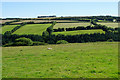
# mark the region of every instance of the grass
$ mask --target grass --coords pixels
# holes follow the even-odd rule
[[[82,22],[78,23],[57,23],[54,27],[54,29],[61,28],[68,28],[73,27],[84,26],[85,27],[90,25],[90,23],[88,22]],[[106,25],[106,26],[114,28],[118,27],[118,23],[106,23],[100,22],[102,23],[98,22],[98,24]]]
[[[105,25],[109,27],[115,28],[118,27],[118,23],[108,23],[110,22],[106,23],[100,22],[102,23],[97,23],[100,24]]]
[[[118,78],[118,42],[98,42],[94,43],[78,43],[54,45],[34,46],[30,46],[12,47],[3,47],[2,50],[2,63],[3,61],[2,68],[2,77],[5,78],[78,78],[82,77],[87,78]],[[48,48],[53,48],[50,50],[48,50]]]
[[[85,27],[91,24],[88,22],[84,22],[86,23],[80,22],[82,23],[57,23],[54,27],[54,29],[61,28],[71,28],[69,27],[73,28],[72,27],[85,26]]]
[[[4,27],[0,27],[0,31],[3,35],[6,31],[11,31],[13,28],[17,26],[18,25],[5,25]]]
[[[81,30],[69,31],[58,32],[54,32],[52,33],[56,35],[60,34],[67,35],[71,35],[84,34],[89,34],[100,33],[104,33],[106,32],[100,29],[95,29],[93,30]]]
[[[42,35],[43,31],[47,31],[45,30],[52,24],[28,24],[24,26],[19,29],[12,34],[20,34],[18,35],[27,34],[35,34]]]

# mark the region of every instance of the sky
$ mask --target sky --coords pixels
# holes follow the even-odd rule
[[[110,15],[117,16],[118,14],[118,2],[2,2],[2,18],[13,18],[17,17],[26,18],[35,18],[39,15],[48,15],[65,16],[88,16],[105,15]]]

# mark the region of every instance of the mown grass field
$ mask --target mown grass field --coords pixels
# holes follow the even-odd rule
[[[98,42],[94,43],[77,43],[54,45],[33,46],[28,46],[10,47],[3,47],[2,50],[3,51],[2,56],[2,63],[3,61],[2,68],[2,77],[5,78],[82,78],[80,77],[89,78],[118,78],[118,42]],[[48,50],[48,48],[53,48],[50,50]]]
[[[43,31],[47,31],[45,30],[52,24],[28,24],[24,26],[19,29],[12,34],[20,34],[18,35],[27,34],[35,34],[42,35]]]
[[[79,23],[57,23],[54,27],[54,29],[61,28],[68,28],[73,27],[84,26],[85,27],[90,25],[90,22],[81,22]],[[114,27],[118,27],[118,23],[106,23],[100,22],[102,23],[98,22],[98,24],[105,25],[109,27],[116,28]]]
[[[17,26],[18,25],[6,25],[2,27],[0,27],[0,31],[3,35],[6,31],[11,31],[13,28]]]
[[[52,34],[58,35],[59,34],[68,35],[72,35],[85,34],[89,34],[100,33],[104,33],[106,32],[100,29],[95,29],[93,30],[81,30],[69,31],[57,32],[53,32]]]
[[[70,28],[81,26],[83,26],[85,27],[91,24],[88,22],[84,22],[86,23],[82,22],[80,23],[57,23],[54,27],[54,29],[61,28],[69,28],[72,27]]]
[[[118,27],[118,23],[111,23],[107,22],[109,23],[102,23],[104,22],[99,23],[98,21],[98,24],[106,25],[106,26],[114,28]]]

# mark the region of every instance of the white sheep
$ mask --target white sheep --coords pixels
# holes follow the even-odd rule
[[[53,48],[48,48],[48,50],[51,50]]]

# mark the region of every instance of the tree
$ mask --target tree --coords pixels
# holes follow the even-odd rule
[[[49,33],[49,37],[52,33],[53,31],[53,28],[52,27],[48,27],[47,30],[47,32]]]
[[[90,21],[91,25],[94,24],[92,25],[97,25],[96,21],[94,20],[96,19],[94,19]]]
[[[49,38],[48,39],[49,33],[46,31],[45,30],[42,34],[42,37],[45,42],[47,42],[47,41]]]
[[[30,46],[34,43],[33,42],[31,39],[23,37],[17,39],[15,39],[15,41],[14,45],[19,46]]]

